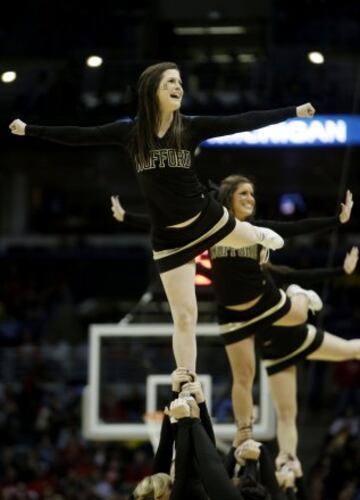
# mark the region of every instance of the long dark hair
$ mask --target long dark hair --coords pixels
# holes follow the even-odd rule
[[[229,176],[222,180],[219,188],[218,197],[219,201],[232,213],[232,197],[234,193],[240,184],[246,183],[250,184],[254,187],[254,182],[248,178],[242,175],[236,174]]]
[[[129,139],[128,150],[130,155],[137,165],[146,165],[149,160],[150,151],[156,148],[157,133],[160,123],[160,112],[156,93],[163,74],[166,70],[173,69],[178,70],[177,64],[170,62],[163,62],[147,67],[142,73],[138,81],[138,107],[137,116]],[[181,149],[182,122],[179,110],[175,110],[173,120],[167,135],[167,147],[177,149]]]

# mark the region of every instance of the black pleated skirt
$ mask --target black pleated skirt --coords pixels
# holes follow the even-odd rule
[[[256,346],[263,361],[268,374],[271,375],[282,371],[288,367],[296,364],[320,347],[324,339],[324,331],[312,325],[303,324],[298,326],[270,326],[263,335],[256,336]]]
[[[226,345],[235,343],[253,335],[258,335],[289,312],[292,303],[283,290],[276,288],[273,283],[269,281],[260,300],[252,307],[245,310],[237,311],[228,309],[223,306],[218,306],[218,318],[220,333]]]
[[[235,218],[217,201],[210,194],[206,194],[205,207],[195,221],[184,227],[180,228],[174,228],[164,227],[158,228],[154,227],[152,231],[153,257],[160,273],[174,269],[181,266],[192,260],[198,255],[220,241],[234,230],[236,223]]]

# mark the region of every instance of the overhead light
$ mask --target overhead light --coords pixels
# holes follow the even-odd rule
[[[238,54],[237,58],[239,62],[244,63],[252,63],[256,62],[257,59],[255,55],[250,53],[245,53],[241,54]]]
[[[230,63],[233,61],[233,57],[231,55],[227,54],[214,54],[211,56],[211,60],[216,63]]]
[[[100,100],[98,96],[93,92],[85,92],[81,94],[81,99],[85,106],[90,109],[94,109],[97,108],[100,104]]]
[[[201,27],[175,27],[174,30],[175,34],[180,35],[205,35],[205,28]]]
[[[16,72],[14,71],[7,71],[1,74],[1,81],[4,83],[10,83],[16,80],[17,76]]]
[[[102,65],[103,61],[103,60],[100,56],[92,55],[94,56],[89,56],[86,62],[87,66],[95,68],[95,67],[99,67]]]
[[[320,52],[314,51],[308,53],[308,59],[314,64],[323,64],[325,60],[323,54]]]
[[[123,97],[122,93],[115,91],[109,91],[104,94],[104,97],[106,102],[111,105],[117,105],[121,103],[123,99]]]
[[[210,34],[215,35],[229,35],[242,34],[246,33],[246,29],[244,27],[240,26],[214,26],[208,28]]]
[[[229,35],[246,34],[246,28],[242,26],[211,26],[207,27],[193,26],[186,27],[174,27],[174,33],[181,36],[193,36],[216,35]]]

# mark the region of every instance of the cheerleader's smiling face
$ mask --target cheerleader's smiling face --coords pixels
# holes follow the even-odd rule
[[[235,217],[241,220],[245,220],[253,215],[255,210],[255,203],[254,186],[250,183],[239,183],[236,188],[232,195],[231,206],[232,204],[232,210]]]
[[[162,75],[157,91],[157,96],[160,110],[163,112],[172,112],[177,110],[180,108],[183,96],[183,92],[182,83],[179,71],[175,69],[167,69]]]

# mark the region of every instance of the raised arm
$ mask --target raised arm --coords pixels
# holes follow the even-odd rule
[[[163,418],[160,434],[159,446],[154,457],[153,468],[153,473],[163,472],[168,474],[170,473],[173,450],[174,438],[172,428],[169,417],[165,414]]]
[[[150,219],[146,214],[142,214],[130,213],[125,210],[121,204],[118,196],[111,196],[111,209],[114,217],[117,221],[125,224],[128,226],[133,227],[139,229],[150,231],[151,226]]]
[[[278,287],[282,287],[286,284],[292,283],[296,283],[306,288],[314,284],[343,275],[343,268],[341,267],[322,268],[304,269],[293,269],[282,266],[274,266],[265,266],[265,270],[268,271]]]
[[[111,144],[116,145],[120,145],[124,144],[127,133],[131,125],[129,121],[115,122],[99,126],[91,127],[65,126],[47,126],[29,125],[19,119],[15,119],[9,126],[12,134],[23,136],[25,135],[68,145],[106,145]]]
[[[191,468],[193,465],[192,455],[191,434],[192,419],[187,417],[179,419],[176,443],[175,470],[175,478],[170,500],[184,500],[186,497],[186,491],[188,488],[188,479],[192,472]]]
[[[269,452],[263,444],[261,447],[261,452],[259,460],[260,466],[260,471],[261,481],[263,485],[267,488],[269,493],[271,494],[271,498],[275,500],[285,500],[286,496],[280,487],[276,477],[274,464]]]
[[[215,437],[211,420],[206,403],[204,395],[201,384],[197,377],[196,373],[192,373],[194,381],[183,385],[182,390],[190,392],[194,398],[199,407],[200,411],[200,418],[205,429],[209,437],[215,446]]]
[[[265,227],[267,227],[281,234],[285,238],[292,237],[305,234],[309,234],[323,231],[333,229],[340,224],[339,216],[332,216],[334,217],[311,218],[294,221],[274,221],[256,220],[256,224]]]
[[[179,398],[171,401],[170,409],[166,409],[167,414],[178,421],[177,426],[176,446],[175,465],[175,478],[170,498],[172,500],[182,500],[187,497],[186,493],[188,490],[188,483],[195,473],[190,432],[191,432],[192,420],[190,413],[190,407],[188,403],[185,399]]]
[[[347,223],[350,219],[353,206],[353,197],[351,191],[347,190],[344,202],[340,204],[339,214],[332,217],[310,218],[287,222],[281,221],[267,221],[257,220],[256,223],[261,226],[268,227],[281,234],[285,238],[299,235],[312,233],[332,229],[342,224]]]
[[[263,267],[272,277],[277,285],[278,286],[282,286],[285,284],[296,282],[302,286],[307,287],[315,283],[321,282],[325,280],[341,276],[345,274],[350,275],[355,271],[359,257],[359,248],[354,246],[346,255],[343,262],[343,265],[338,267],[321,268],[303,269],[299,270],[283,266],[278,266],[270,263]]]
[[[246,112],[238,115],[222,116],[201,116],[193,117],[192,121],[192,125],[196,140],[199,143],[206,139],[245,131],[249,131],[281,122],[287,119],[296,117],[309,118],[314,115],[315,110],[309,102],[297,107],[293,106],[271,110]]]
[[[172,425],[168,414],[169,410],[166,407],[161,428],[159,445],[154,458],[153,473],[162,472],[169,473],[170,471],[172,461],[175,430]],[[171,373],[172,396],[172,400],[176,399],[180,390],[181,384],[188,382],[190,378],[187,370],[183,367],[179,367]]]
[[[197,459],[201,478],[207,492],[210,500],[244,500],[241,494],[232,483],[217,451],[206,432],[200,420],[194,420],[191,430],[195,454]]]
[[[236,450],[236,446],[232,445],[232,446],[225,457],[223,462],[226,470],[229,476],[229,477],[233,477],[235,473],[235,467],[237,462],[235,458],[234,454]]]

